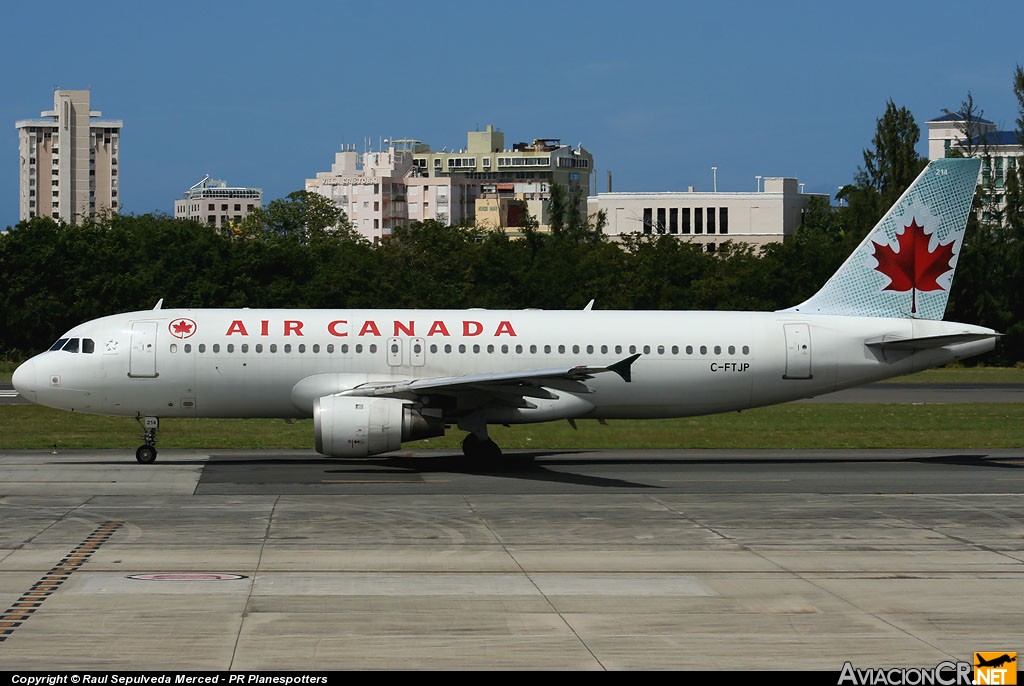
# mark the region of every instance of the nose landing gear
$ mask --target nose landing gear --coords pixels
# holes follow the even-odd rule
[[[144,418],[136,416],[136,420],[143,426],[144,430],[142,437],[144,444],[136,449],[136,458],[139,463],[147,464],[152,463],[156,460],[157,452],[155,445],[157,438],[157,431],[159,427],[159,417],[146,417]]]

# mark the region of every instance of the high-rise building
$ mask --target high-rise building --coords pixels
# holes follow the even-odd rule
[[[226,226],[236,225],[254,209],[262,206],[262,188],[229,187],[225,181],[212,179],[207,175],[184,193],[184,197],[175,201],[174,208],[174,218],[190,219],[211,225],[219,229]]]
[[[26,220],[35,217],[51,217],[73,224],[81,218],[91,218],[105,211],[118,211],[122,204],[119,195],[119,163],[121,120],[102,119],[102,112],[90,110],[90,92],[86,90],[54,90],[54,109],[42,112],[39,119],[17,120],[20,158],[19,173],[19,220]]]

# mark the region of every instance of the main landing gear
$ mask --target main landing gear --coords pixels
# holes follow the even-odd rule
[[[142,437],[144,444],[136,449],[136,458],[139,463],[147,464],[152,463],[156,460],[157,452],[155,445],[157,438],[157,430],[159,427],[159,417],[146,417],[142,418],[137,416],[136,420],[143,426],[144,430]]]

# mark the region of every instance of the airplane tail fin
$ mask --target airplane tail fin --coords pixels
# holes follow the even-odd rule
[[[802,304],[784,311],[789,312],[941,320],[944,313],[978,179],[981,160],[952,158],[932,161],[829,280],[816,294]]]

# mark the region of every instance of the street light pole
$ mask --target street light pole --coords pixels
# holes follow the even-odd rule
[[[713,191],[717,193],[717,166],[712,166],[711,169],[713,173]]]

